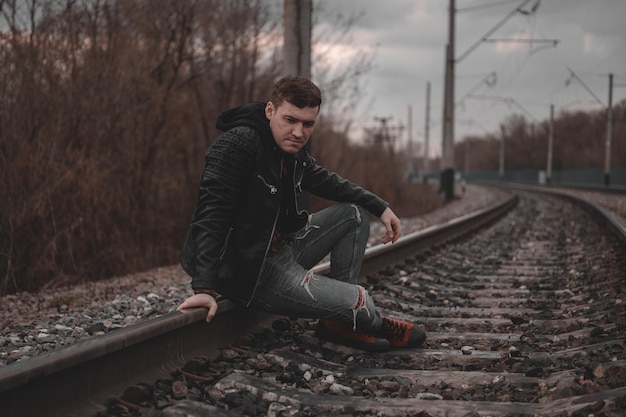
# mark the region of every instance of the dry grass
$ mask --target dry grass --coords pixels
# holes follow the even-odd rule
[[[0,37],[0,159],[0,295],[22,291],[35,291],[128,274],[178,262],[179,252],[194,208],[204,153],[217,134],[214,124],[219,113],[231,106],[268,97],[278,74],[278,45],[261,44],[262,40],[279,38],[266,10],[254,0],[235,2],[200,2],[172,0],[113,0],[105,2],[63,2],[44,0],[37,2],[2,2],[1,27],[8,28]],[[359,176],[359,165],[343,171],[343,175],[378,191],[394,205],[402,191],[399,184]],[[357,73],[363,69],[352,66],[339,79],[351,80],[350,71]],[[342,161],[329,161],[331,170],[340,166]],[[394,171],[393,161],[380,169]],[[38,16],[38,20],[21,19],[28,15]],[[267,53],[261,61],[259,47]],[[329,152],[339,154],[336,149],[329,145]]]

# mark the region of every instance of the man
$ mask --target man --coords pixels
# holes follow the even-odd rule
[[[300,77],[285,77],[278,82],[268,103],[256,102],[228,110],[218,117],[217,128],[223,132],[205,154],[205,167],[200,186],[197,205],[181,255],[182,268],[191,276],[194,295],[186,299],[178,308],[208,307],[207,322],[215,316],[218,306],[215,298],[220,295],[268,312],[295,317],[320,319],[315,333],[319,337],[368,351],[384,351],[392,347],[416,347],[423,343],[426,334],[415,325],[380,315],[367,292],[357,281],[369,233],[368,212],[379,218],[387,230],[381,243],[396,242],[401,233],[400,220],[382,199],[318,165],[305,148],[314,128],[321,104],[320,89],[308,79]],[[299,199],[303,191],[340,203],[312,215],[300,209]],[[331,271],[328,277],[314,274],[309,270],[330,253]]]

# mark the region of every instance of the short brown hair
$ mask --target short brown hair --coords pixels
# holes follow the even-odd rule
[[[285,100],[299,108],[312,107],[321,107],[321,91],[314,83],[305,77],[295,76],[286,76],[278,81],[275,85],[275,88],[269,100],[277,107]]]

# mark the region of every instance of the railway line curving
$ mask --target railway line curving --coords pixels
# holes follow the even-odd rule
[[[618,228],[607,228],[578,206],[579,201],[522,190],[501,204],[404,237],[396,247],[369,249],[363,271],[363,281],[381,309],[420,324],[429,334],[423,349],[396,349],[382,354],[365,353],[314,338],[314,321],[255,315],[223,302],[218,323],[203,324],[204,311],[176,313],[72,347],[0,369],[0,411],[7,416],[37,415],[164,416],[438,416],[621,416],[626,408],[626,366],[625,245]]]

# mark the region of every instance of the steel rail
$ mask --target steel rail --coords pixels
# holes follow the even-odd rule
[[[553,183],[540,186],[548,189],[552,188],[559,189],[557,188],[576,190],[585,191],[589,191],[605,193],[610,194],[626,194],[626,186],[618,185],[597,185],[589,184],[561,183]]]
[[[7,365],[0,369],[0,411],[4,417],[63,416],[89,412],[93,413],[102,408],[106,400],[121,393],[129,385],[168,377],[170,373],[180,368],[185,362],[198,356],[211,357],[218,354],[218,349],[259,327],[275,320],[278,316],[248,310],[228,300],[219,302],[219,312],[210,324],[205,323],[206,309],[200,308],[183,313],[175,312],[97,337],[76,343],[70,346]],[[517,195],[513,193],[504,201],[467,215],[406,235],[393,245],[380,245],[370,248],[366,252],[361,272],[361,277],[433,247],[487,225],[506,213],[517,204]],[[313,269],[321,275],[329,271],[329,263],[324,263]]]
[[[559,191],[559,189],[565,189],[583,191],[589,191],[610,194],[626,194],[626,185],[610,185],[586,183],[558,182],[554,182],[547,184],[539,184],[535,182],[527,181],[486,180],[471,180],[470,183],[479,185],[496,186],[496,187],[511,188],[525,187],[535,190]]]
[[[626,224],[623,223],[609,211],[597,204],[591,201],[564,191],[542,186],[518,184],[508,184],[508,188],[533,192],[540,192],[545,194],[549,194],[565,198],[581,207],[596,217],[602,223],[614,232],[621,241],[626,245]],[[597,189],[596,191],[601,191],[611,193],[616,193],[617,191],[610,191]]]

